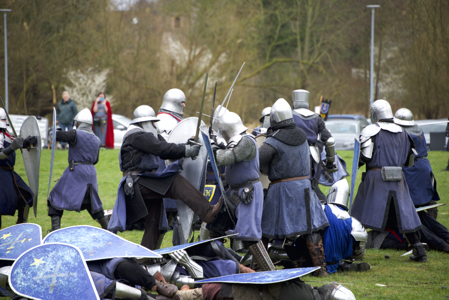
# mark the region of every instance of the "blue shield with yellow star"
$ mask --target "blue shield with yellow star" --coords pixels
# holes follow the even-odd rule
[[[22,254],[15,262],[12,267],[9,283],[13,291],[19,295],[27,298],[52,300],[69,299],[99,299],[97,292],[86,264],[79,249],[73,246],[65,244],[56,243],[54,244],[46,244],[35,247]]]
[[[229,275],[196,281],[195,283],[221,283],[244,284],[271,284],[275,283],[284,282],[296,278],[304,276],[313,272],[320,267],[308,267],[306,268],[301,268],[287,269],[271,271],[251,273],[245,273]]]
[[[147,248],[124,239],[119,236],[101,228],[85,225],[81,225],[79,226],[74,226],[61,229],[52,232],[45,237],[43,243],[66,243],[78,247],[81,251],[86,261],[90,261],[104,259],[109,259],[119,257],[159,258],[162,257]]]
[[[35,224],[27,223],[16,225],[0,230],[0,260],[16,260],[21,254],[30,249],[36,246],[41,244],[42,240],[42,231],[41,226]]]

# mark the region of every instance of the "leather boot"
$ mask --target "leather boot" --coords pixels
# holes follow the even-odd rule
[[[173,298],[178,290],[177,286],[173,284],[164,283],[159,281],[155,281],[156,286],[156,292],[160,295],[170,298]]]
[[[56,230],[60,229],[60,224],[61,218],[58,216],[51,216],[51,229],[50,231],[52,232]]]
[[[214,221],[216,216],[220,211],[222,207],[223,202],[223,198],[221,196],[218,201],[215,205],[213,205],[211,210],[203,221],[204,222],[209,224],[213,222]]]
[[[370,270],[370,266],[368,263],[364,262],[358,262],[358,263],[342,260],[339,262],[338,269],[339,271],[346,272],[361,272]]]
[[[314,276],[321,277],[325,277],[328,275],[323,246],[322,239],[320,234],[316,232],[305,236],[306,240],[306,244],[309,252],[312,259],[313,265],[316,267],[321,267],[313,273]]]
[[[413,249],[413,253],[410,257],[410,259],[415,261],[418,262],[427,262],[427,256],[426,251],[424,245],[420,242],[412,245]]]
[[[97,220],[101,226],[103,230],[104,229],[107,230],[108,226],[108,220],[104,217],[102,218]]]

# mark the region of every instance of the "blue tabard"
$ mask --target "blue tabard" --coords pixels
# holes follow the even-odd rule
[[[114,289],[116,285],[115,281],[105,277],[104,275],[99,273],[90,271],[90,273],[91,277],[96,289],[99,296],[101,300],[106,299],[103,297],[106,297],[109,292]]]
[[[329,205],[325,205],[325,213],[329,222],[329,227],[324,230],[323,239],[323,244],[326,263],[327,263],[328,273],[333,273],[337,271],[340,260],[350,257],[353,253],[353,247],[354,239],[351,234],[352,228],[352,218],[350,217],[346,219],[339,219],[332,211],[332,206],[334,209],[345,210],[335,205],[331,204]]]
[[[262,218],[262,228],[263,236],[272,239],[281,239],[298,235],[309,234],[324,228],[329,225],[318,198],[312,189],[310,179],[304,179],[275,183],[270,186],[265,200]],[[309,174],[309,147],[306,141],[298,146],[287,145],[272,137],[268,137],[264,142],[276,149],[280,158],[278,162],[270,164],[268,175],[270,181],[295,177],[306,176]]]
[[[367,172],[364,180],[360,183],[357,194],[354,201],[351,214],[367,228],[384,231],[386,224],[391,200],[394,204],[399,231],[402,233],[414,232],[420,229],[421,223],[417,214],[410,195],[408,186],[404,178],[400,181],[394,182],[385,182],[382,180],[381,171],[372,170]],[[403,166],[406,162],[411,144],[407,132],[404,130],[398,133],[394,133],[381,129],[375,137],[375,147],[371,159],[366,165],[367,168],[380,168],[384,166]]]
[[[33,197],[33,192],[16,172],[3,169],[1,167],[15,167],[15,162],[16,154],[14,151],[9,157],[3,160],[0,160],[0,211],[0,215],[14,215],[15,213],[17,201],[24,201],[21,196],[19,192],[15,186],[13,176],[15,176],[18,187],[28,192],[31,197],[25,201],[30,205],[32,205]],[[5,141],[3,143],[3,148],[7,148],[11,144]],[[25,192],[24,196],[28,195]]]
[[[126,258],[115,258],[111,259],[107,259],[94,261],[87,261],[86,263],[90,271],[93,272],[99,273],[112,280],[115,280],[114,273],[118,264],[124,261],[128,260],[132,260],[136,261],[134,259]]]
[[[317,140],[318,132],[318,115],[316,114],[310,117],[308,117],[304,119],[300,116],[294,111],[293,112],[293,118],[295,122],[297,127],[303,129],[307,136],[307,140],[310,146],[316,144]]]
[[[429,161],[427,158],[427,146],[425,136],[421,129],[421,134],[417,135],[407,132],[414,142],[416,151],[418,152],[417,159],[412,167],[403,167],[403,172],[409,189],[410,195],[415,206],[428,205],[431,200],[441,200],[436,189],[436,182],[434,189],[432,182],[433,172]],[[407,126],[402,128],[407,130]]]
[[[235,227],[233,230],[229,230],[230,233],[239,233],[239,235],[234,238],[237,239],[247,241],[258,241],[262,238],[261,222],[263,207],[263,188],[261,182],[254,183],[254,191],[252,203],[246,204],[240,202],[235,211],[237,222]],[[231,186],[239,185],[259,178],[259,155],[258,150],[256,156],[252,161],[243,161],[236,163],[231,166],[226,166],[225,171],[226,182]],[[241,139],[250,139],[254,144],[257,149],[257,144],[254,138],[249,135],[245,135]],[[230,196],[235,192],[230,187],[225,193]],[[244,188],[240,188],[238,192],[240,196]]]
[[[99,138],[92,134],[80,130],[76,130],[76,137],[77,141],[76,145],[69,148],[68,157],[68,161],[81,162],[88,162],[93,164],[86,164],[75,165],[73,171],[70,171],[69,167],[66,168],[63,174],[52,190],[48,199],[53,207],[60,210],[78,211],[79,213],[88,185],[92,185],[90,198],[92,210],[92,214],[103,210],[102,203],[98,194],[97,173],[94,164],[98,159],[99,154],[100,142]]]
[[[145,171],[138,175],[142,177],[160,178],[167,177],[179,173],[180,167],[177,161],[171,164],[164,169],[159,168],[160,164],[160,160],[157,156],[147,153],[142,157],[139,169]],[[116,200],[111,218],[109,222],[108,229],[112,229],[122,231],[124,231],[126,227],[126,199],[123,186],[127,177],[125,175],[120,181],[118,188]],[[161,206],[162,221],[160,225],[160,229],[164,229],[168,227],[168,223],[165,211],[164,205]],[[122,166],[121,151],[120,149],[119,157],[120,170],[125,171]],[[156,168],[157,172],[151,172],[151,170],[155,170]]]

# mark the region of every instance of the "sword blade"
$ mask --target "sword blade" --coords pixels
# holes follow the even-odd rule
[[[210,133],[212,132],[213,120],[213,116],[214,112],[215,102],[217,86],[217,80],[215,83],[213,99],[212,108],[210,118],[210,125],[209,129]]]
[[[205,97],[206,90],[208,77],[208,73],[206,73],[206,77],[203,92],[201,106],[198,121],[195,138],[194,139],[195,142],[198,142],[199,132],[201,124],[203,109]]]
[[[217,117],[219,117],[219,112],[220,114],[221,109],[224,105],[226,103],[226,99],[227,99],[234,86],[234,85],[240,74],[245,64],[245,62],[244,62],[241,67],[228,92],[222,103],[220,108],[217,113]]]
[[[415,122],[418,126],[430,125],[435,124],[448,123],[449,121],[449,120],[445,120],[447,121],[440,121],[434,122],[424,123],[420,124]]]
[[[226,110],[228,106],[231,98],[232,96],[233,90],[232,88],[231,93],[229,97],[228,101],[226,105]]]

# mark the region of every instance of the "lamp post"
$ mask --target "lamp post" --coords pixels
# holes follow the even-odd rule
[[[8,64],[7,45],[7,13],[13,11],[10,9],[0,9],[0,12],[4,12],[4,43],[5,51],[4,49],[5,57],[5,109],[8,113],[9,111],[9,102],[8,83]]]
[[[380,8],[380,5],[367,5],[366,7],[371,9],[371,14],[372,18],[371,23],[371,45],[370,66],[370,106],[371,106],[374,100],[374,72],[374,24],[375,8]]]

